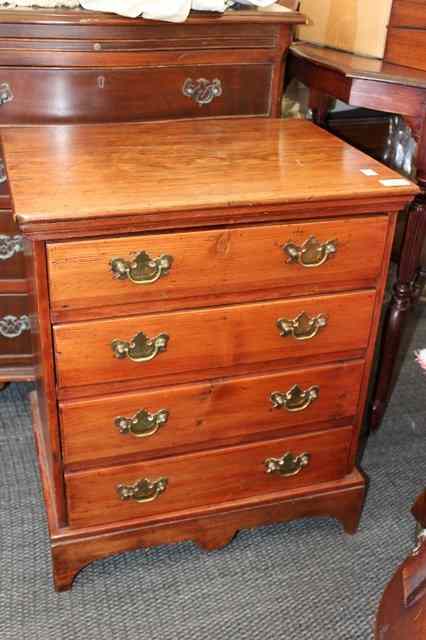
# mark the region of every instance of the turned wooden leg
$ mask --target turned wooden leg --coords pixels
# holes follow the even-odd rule
[[[324,127],[326,123],[327,117],[333,101],[333,99],[321,92],[311,88],[310,90],[309,103],[309,107],[312,112],[312,118],[313,122],[319,126]]]
[[[376,429],[380,426],[390,394],[396,360],[398,354],[402,332],[406,323],[407,317],[414,303],[415,297],[415,286],[423,244],[426,236],[426,197],[423,193],[414,202],[409,211],[408,221],[402,248],[398,272],[398,278],[394,288],[393,296],[384,323],[380,357],[377,378],[377,385],[375,391],[370,419],[370,425],[372,429]]]

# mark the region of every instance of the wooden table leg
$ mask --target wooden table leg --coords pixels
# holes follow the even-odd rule
[[[413,126],[413,134],[418,143],[417,162],[417,181],[424,192],[415,199],[409,210],[408,219],[398,267],[397,281],[394,287],[392,299],[384,323],[380,357],[377,375],[377,381],[370,418],[370,427],[375,430],[379,428],[385,412],[390,395],[395,366],[401,340],[402,333],[409,313],[419,296],[420,286],[418,279],[422,251],[426,235],[426,122],[422,120],[417,127]]]
[[[315,89],[311,88],[309,96],[309,107],[312,113],[312,121],[316,124],[320,126],[324,127],[326,123],[327,116],[333,103],[334,99],[323,93]]]

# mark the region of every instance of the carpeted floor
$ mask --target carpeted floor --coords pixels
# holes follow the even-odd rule
[[[338,524],[330,519],[312,519],[243,532],[224,550],[206,554],[189,543],[129,553],[92,564],[78,576],[71,592],[56,594],[52,587],[46,525],[35,461],[27,398],[29,385],[12,385],[0,395],[0,525],[1,537],[0,640],[210,640],[234,639],[331,640],[371,640],[372,625],[381,592],[397,565],[413,546],[414,525],[408,513],[411,504],[426,484],[426,383],[413,360],[413,350],[426,345],[426,310],[422,310],[401,373],[382,431],[369,439],[362,465],[371,482],[359,533],[353,537],[345,535]]]

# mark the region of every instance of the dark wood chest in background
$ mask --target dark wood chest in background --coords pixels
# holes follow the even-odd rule
[[[242,116],[270,117],[279,115],[282,90],[284,57],[291,40],[292,26],[305,20],[300,14],[291,12],[241,11],[218,14],[193,14],[183,25],[128,19],[78,10],[50,11],[35,10],[1,11],[0,16],[0,126],[84,123],[131,122],[160,119],[229,117]],[[7,381],[32,379],[33,373],[22,241],[11,218],[9,190],[4,173],[0,172],[0,385]]]

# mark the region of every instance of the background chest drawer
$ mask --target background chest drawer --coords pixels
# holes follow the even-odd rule
[[[315,357],[322,363],[348,351],[352,355],[363,355],[368,340],[375,296],[375,291],[368,291],[271,302],[231,306],[174,313],[130,317],[56,326],[54,330],[58,383],[62,387],[96,384],[116,381],[135,380],[143,387],[153,383],[156,378],[166,382],[169,375],[177,379],[183,374],[190,373],[193,381],[203,378],[208,372],[261,363],[298,361],[299,367],[303,359]]]
[[[228,380],[160,388],[156,390],[62,403],[60,407],[62,435],[62,449],[65,464],[81,463],[129,455],[152,457],[164,452],[203,447],[213,448],[240,438],[265,435],[274,430],[286,431],[319,430],[320,423],[327,427],[346,418],[347,425],[356,414],[364,362],[353,362],[266,375],[235,378]],[[295,389],[296,384],[301,389],[301,396]]]
[[[348,427],[319,434],[283,439],[212,451],[110,468],[75,473],[66,475],[66,489],[69,517],[71,526],[93,525],[135,518],[146,519],[166,513],[170,515],[177,512],[204,506],[213,506],[285,491],[318,482],[327,482],[344,476],[347,471],[349,449],[352,436],[352,428]],[[142,480],[149,480],[154,487],[146,493],[146,499],[140,502],[135,499],[138,495],[137,488],[134,497],[123,498],[118,486],[129,488],[128,493],[132,494],[132,488]],[[294,465],[289,464],[288,476],[271,471],[267,461],[272,458],[277,461],[287,453],[294,455]]]
[[[268,115],[270,108],[270,89],[273,65],[261,63],[257,64],[165,66],[128,69],[97,68],[93,69],[50,69],[0,68],[0,79],[10,96],[0,107],[0,124],[82,123],[97,122],[124,122],[170,118],[188,118],[208,116]]]
[[[51,304],[55,311],[84,308],[99,308],[120,305],[119,313],[136,303],[145,311],[167,308],[194,306],[194,299],[207,297],[217,305],[217,294],[236,297],[240,294],[250,292],[255,298],[278,297],[288,294],[297,295],[350,288],[364,288],[375,285],[380,269],[387,232],[387,219],[383,216],[358,219],[320,221],[298,224],[279,224],[194,232],[150,235],[65,243],[55,243],[48,245]],[[315,237],[310,250],[305,244]]]

